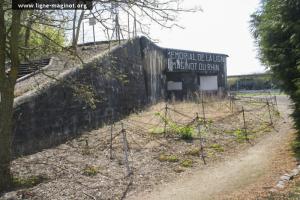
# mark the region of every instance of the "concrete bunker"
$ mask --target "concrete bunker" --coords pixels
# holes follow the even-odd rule
[[[196,92],[202,92],[215,94],[219,93],[223,93],[226,89],[227,85],[227,69],[226,60],[228,56],[224,54],[220,54],[203,52],[190,51],[174,49],[166,49],[167,66],[166,69],[167,95],[169,98],[173,96],[180,99],[186,98]]]
[[[143,109],[148,105],[153,104],[172,95],[184,98],[189,94],[200,90],[210,92],[224,91],[226,87],[226,55],[178,50],[162,48],[144,37],[128,41],[107,50],[107,43],[99,43],[96,50],[92,48],[87,54],[84,65],[70,62],[66,58],[52,57],[49,64],[42,69],[28,75],[18,81],[15,92],[18,96],[14,103],[14,125],[13,154],[17,156],[31,153],[60,144],[83,133],[100,127],[105,123],[120,119],[132,112]],[[69,80],[90,86],[95,92],[95,98],[100,100],[95,102],[94,108],[87,106],[86,102],[77,99],[72,92],[72,87],[63,83]],[[121,81],[114,76],[105,76],[106,71],[119,76],[126,76],[126,81]],[[61,81],[55,81],[49,78],[49,74],[56,77]],[[33,87],[38,80],[40,87]],[[113,62],[116,71],[111,71]],[[114,113],[112,118],[110,113]]]

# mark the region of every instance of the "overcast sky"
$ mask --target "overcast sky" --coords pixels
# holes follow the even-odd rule
[[[264,72],[265,68],[262,66],[257,58],[257,53],[254,41],[251,35],[249,26],[250,16],[259,6],[259,0],[184,0],[185,7],[200,6],[203,10],[203,12],[193,13],[183,13],[180,15],[178,23],[186,28],[184,29],[177,28],[171,29],[163,29],[157,26],[152,26],[150,33],[150,36],[154,39],[159,40],[158,46],[188,50],[202,51],[216,53],[228,54],[228,75],[256,73]],[[86,41],[93,41],[91,27],[87,25],[85,29],[86,37]],[[105,40],[103,33],[96,26],[96,40]]]
[[[203,10],[203,12],[196,13],[182,14],[178,23],[186,27],[182,30],[178,28],[170,30],[160,30],[162,29],[157,27],[151,30],[151,36],[156,39],[159,39],[159,45],[165,47],[199,51],[204,51],[216,53],[223,53],[229,55],[228,62],[228,74],[230,75],[263,72],[265,69],[260,63],[257,58],[257,53],[254,41],[249,30],[250,23],[249,25],[250,15],[259,7],[259,0],[185,0],[187,6],[200,5]]]

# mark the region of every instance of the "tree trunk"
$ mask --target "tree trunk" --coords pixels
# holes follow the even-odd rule
[[[76,35],[76,22],[77,14],[77,10],[75,9],[73,18],[73,22],[72,35],[72,47],[74,50],[74,46]]]
[[[1,93],[0,112],[0,192],[8,189],[11,185],[12,181],[12,177],[10,169],[11,153],[12,126],[13,110],[13,101],[14,97],[13,93],[14,89],[12,85],[9,82],[7,78],[3,85],[2,83],[1,86],[1,90],[0,88]]]
[[[31,33],[31,29],[33,25],[34,22],[33,17],[34,19],[33,15],[33,11],[28,11],[28,15],[29,15],[27,24],[25,29],[24,42],[24,47],[26,48],[25,53],[24,60],[28,61],[29,59],[30,61],[30,57],[31,53],[27,54],[29,53],[27,52],[29,48],[29,42]]]
[[[73,37],[72,46],[75,51],[76,51],[79,37],[81,24],[82,23],[85,11],[83,10],[81,13],[77,23],[77,28],[74,23],[73,29],[74,33],[73,31]],[[77,19],[74,16],[75,20]]]
[[[4,1],[0,0],[0,192],[4,191],[10,187],[12,182],[12,175],[10,170],[11,154],[12,132],[13,109],[14,93],[14,89],[17,77],[19,64],[19,53],[18,49],[19,45],[20,25],[20,20],[21,12],[19,11],[13,10],[12,13],[11,36],[9,41],[10,45],[9,51],[11,60],[11,69],[7,75],[5,69],[5,62],[6,60],[5,55],[6,47],[5,49],[6,39],[4,17]]]

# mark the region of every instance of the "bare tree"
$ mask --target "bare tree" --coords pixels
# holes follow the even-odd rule
[[[30,48],[28,41],[32,32],[39,34],[54,44],[59,46],[67,52],[69,49],[57,43],[46,35],[32,27],[37,23],[42,26],[55,27],[66,31],[73,30],[72,46],[76,49],[81,25],[84,19],[94,17],[101,25],[109,37],[118,32],[119,36],[126,32],[130,35],[131,33],[129,24],[127,20],[123,21],[119,19],[125,16],[132,19],[134,23],[133,35],[136,35],[137,26],[139,26],[139,31],[143,34],[147,33],[146,29],[149,29],[151,23],[156,23],[167,28],[171,28],[175,26],[180,26],[176,22],[176,18],[180,12],[194,12],[200,9],[184,9],[180,7],[180,0],[96,0],[92,11],[86,15],[86,11],[81,11],[79,18],[77,19],[78,11],[54,11],[49,12],[23,11],[11,10],[10,0],[0,0],[0,192],[5,190],[11,186],[12,180],[12,175],[10,170],[13,116],[14,91],[20,62],[20,53],[19,48],[26,50]],[[63,23],[72,24],[72,28],[62,26]],[[21,39],[21,29],[25,29],[25,36]],[[6,62],[10,62],[11,66],[9,70],[6,67]],[[23,46],[21,46],[21,41],[25,41]]]
[[[20,27],[21,11],[11,11],[11,24],[9,28],[10,29],[6,28],[5,19],[5,13],[4,0],[1,0],[0,3],[0,98],[1,96],[0,105],[0,191],[6,189],[10,186],[12,179],[10,168],[11,155],[12,125],[13,109],[14,93],[14,89],[17,77],[19,64],[19,50],[18,52],[19,44],[18,46],[20,31]],[[11,62],[11,69],[7,74],[5,69],[5,65],[8,55]],[[6,30],[10,30],[7,34]]]

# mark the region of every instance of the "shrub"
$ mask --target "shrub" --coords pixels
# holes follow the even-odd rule
[[[98,174],[99,172],[99,168],[94,166],[90,166],[88,165],[84,168],[83,173],[84,175],[89,176],[94,176]]]
[[[237,129],[233,132],[233,133],[236,138],[237,141],[240,142],[244,142],[244,141],[249,139],[249,137],[246,137],[246,135],[245,130]]]
[[[159,161],[164,162],[178,162],[179,160],[177,156],[175,155],[169,155],[161,154],[158,159]]]
[[[167,128],[168,130],[173,133],[180,136],[182,139],[189,140],[193,138],[194,132],[194,127],[190,125],[179,125],[168,118],[167,118],[160,113],[161,112],[156,112],[155,115],[160,117],[165,124],[166,122]],[[160,129],[160,133],[164,131]]]
[[[193,160],[187,159],[185,160],[184,160],[179,164],[183,167],[187,167],[185,168],[189,167],[192,167],[193,163]]]
[[[194,130],[195,129],[190,126],[183,126],[185,125],[181,126],[175,125],[173,127],[173,132],[174,130],[175,134],[180,135],[181,138],[187,140],[189,140],[193,138]]]

